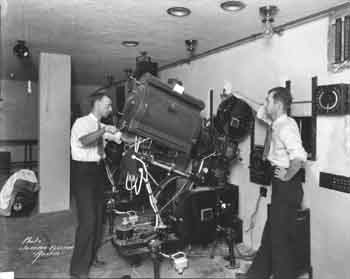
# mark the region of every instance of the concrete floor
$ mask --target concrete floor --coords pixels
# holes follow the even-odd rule
[[[0,217],[0,229],[1,233],[0,244],[0,272],[14,271],[16,278],[70,278],[69,273],[69,267],[72,250],[74,243],[74,237],[76,221],[75,216],[72,211],[65,211],[63,212],[44,214],[39,214],[33,213],[32,216],[15,218],[11,217]],[[181,275],[176,273],[169,260],[165,259],[161,265],[161,278],[234,278],[236,270],[231,270],[226,268],[227,262],[222,257],[228,253],[227,245],[221,244],[216,250],[214,259],[209,259],[209,248],[198,247],[194,247],[189,257],[189,268],[184,271]],[[90,272],[91,278],[117,278],[125,275],[129,275],[133,278],[153,278],[153,266],[149,256],[145,256],[142,261],[141,265],[132,267],[124,258],[120,257],[109,241],[100,248],[99,253],[100,258],[107,261],[107,265],[100,269],[93,268]],[[37,254],[41,251],[45,251],[47,255]],[[245,266],[248,262],[242,262],[240,266]],[[47,246],[51,247],[51,250],[44,250]],[[104,237],[108,237],[107,229]]]

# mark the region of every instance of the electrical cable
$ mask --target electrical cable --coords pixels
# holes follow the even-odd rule
[[[115,182],[113,177],[117,169],[116,167],[114,171],[111,171],[106,160],[104,160],[104,164],[107,175],[108,178],[112,186],[115,186]]]
[[[140,179],[142,184],[142,181],[145,182],[146,188],[148,193],[150,204],[155,214],[156,219],[155,222],[155,229],[159,228],[160,227],[165,225],[163,224],[160,216],[160,212],[157,207],[157,200],[154,196],[148,178],[148,172],[146,163],[141,159],[134,155],[133,154],[132,158],[140,162],[146,175],[144,177],[143,174],[143,170],[142,172],[142,176]]]
[[[136,186],[135,189],[135,194],[138,195],[139,195],[141,190],[143,180],[144,181],[146,182],[144,177],[144,173],[142,168],[139,168],[140,176],[138,189]]]
[[[159,184],[155,179],[149,172],[148,174],[149,176],[153,182],[156,186],[159,186]]]
[[[250,224],[247,230],[244,231],[247,232],[248,232],[252,230],[253,228],[254,230],[255,224],[255,218],[258,211],[261,199],[261,195],[259,193],[259,197],[258,197],[254,211],[251,216],[250,219]]]
[[[168,187],[169,183],[178,178],[180,178],[180,176],[176,175],[174,176],[173,176],[169,178],[167,178],[167,180],[163,183],[160,184],[162,185],[160,190],[159,191],[155,196],[157,198],[158,198],[160,194],[166,187],[167,185]]]
[[[166,258],[171,258],[171,255],[166,254],[161,252],[159,252],[159,254]]]
[[[259,194],[254,211],[251,216],[250,219],[250,224],[248,228],[248,229],[245,230],[246,233],[250,232],[250,237],[251,247],[253,247],[253,229],[254,229],[256,224],[255,221],[256,216],[258,212],[259,207],[261,199],[261,194]]]
[[[175,200],[185,187],[186,185],[191,184],[190,188],[191,187],[193,187],[191,186],[195,183],[191,181],[188,181],[183,184],[183,185],[175,195],[160,209],[159,212],[160,213],[173,201]]]

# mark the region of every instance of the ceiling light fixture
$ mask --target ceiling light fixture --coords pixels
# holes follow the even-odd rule
[[[13,49],[14,54],[18,57],[21,58],[27,58],[31,55],[30,54],[28,47],[25,45],[25,41],[23,40],[18,40],[16,44]]]
[[[275,32],[273,27],[274,17],[277,14],[278,10],[277,6],[271,5],[269,6],[264,6],[259,8],[259,12],[261,17],[262,17],[262,22],[264,25],[264,36],[268,37],[272,37],[272,36]]]
[[[185,7],[172,7],[168,9],[167,8],[167,13],[170,15],[177,17],[183,17],[187,16],[191,13],[190,9],[189,9]]]
[[[222,3],[221,3],[220,7],[224,10],[226,11],[233,12],[239,11],[245,8],[246,6],[243,2],[239,1],[226,1]]]
[[[122,44],[123,46],[128,47],[135,47],[139,45],[139,42],[137,41],[123,41]]]

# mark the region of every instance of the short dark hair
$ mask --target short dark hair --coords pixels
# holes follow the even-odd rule
[[[284,87],[274,87],[268,91],[268,94],[273,93],[273,98],[274,102],[278,101],[282,103],[283,105],[284,111],[288,112],[287,111],[289,110],[293,99],[289,89],[288,89]]]
[[[97,90],[90,94],[89,96],[90,104],[91,108],[92,108],[97,100],[101,100],[104,97],[112,98],[106,93],[108,92],[104,89],[97,89]]]

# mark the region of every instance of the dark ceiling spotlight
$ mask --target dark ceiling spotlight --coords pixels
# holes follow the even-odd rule
[[[226,1],[222,3],[221,4],[220,6],[223,10],[231,12],[236,12],[241,10],[245,8],[246,6],[243,2],[239,1]]]
[[[123,41],[122,44],[123,46],[128,47],[135,47],[139,45],[139,42],[138,41],[134,41],[128,40],[130,41]]]
[[[167,8],[167,13],[170,15],[177,17],[183,17],[187,16],[191,13],[190,9],[183,7],[172,7],[168,9]]]
[[[196,50],[196,49],[198,42],[198,41],[194,39],[189,39],[191,40],[185,40],[185,42],[186,48],[190,55],[190,57],[193,57]]]
[[[23,40],[18,40],[16,44],[13,49],[14,54],[18,57],[21,58],[27,58],[31,55],[30,54],[28,47],[25,45],[25,41]]]
[[[264,25],[264,36],[269,37],[270,37],[275,33],[277,33],[273,26],[274,18],[278,11],[278,10],[277,6],[271,5],[267,6],[264,6],[259,8],[259,12],[261,17],[262,17],[262,22]]]

